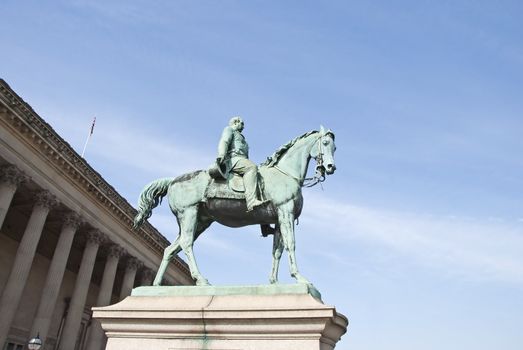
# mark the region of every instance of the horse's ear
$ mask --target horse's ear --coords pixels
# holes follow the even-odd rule
[[[320,125],[320,134],[323,135],[325,134],[325,130],[323,126],[324,125]]]

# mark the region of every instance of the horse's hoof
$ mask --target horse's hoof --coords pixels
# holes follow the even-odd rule
[[[198,281],[197,279],[196,285],[199,286],[210,286],[210,284],[207,279],[199,279]]]
[[[300,275],[297,275],[293,276],[296,280],[297,283],[302,284],[306,284],[311,285],[312,283],[304,277]]]
[[[271,279],[269,280],[270,284],[278,284],[278,280],[276,279]]]

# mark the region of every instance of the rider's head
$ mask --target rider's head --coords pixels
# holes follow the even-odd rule
[[[229,126],[235,130],[239,131],[241,132],[244,128],[244,123],[241,117],[237,116],[232,118],[231,118],[229,122]]]

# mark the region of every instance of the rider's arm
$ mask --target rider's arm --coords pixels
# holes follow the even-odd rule
[[[229,147],[233,137],[233,132],[231,128],[230,127],[226,127],[223,132],[220,140],[218,146],[218,158],[220,159],[224,159],[227,154]]]

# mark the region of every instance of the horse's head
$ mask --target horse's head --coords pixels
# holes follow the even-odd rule
[[[330,130],[325,130],[322,125],[319,132],[320,136],[311,149],[310,156],[315,159],[317,163],[316,167],[316,171],[320,172],[322,175],[325,174],[329,175],[334,173],[336,169],[334,158],[334,154],[336,149],[335,142],[335,138],[334,133]]]

